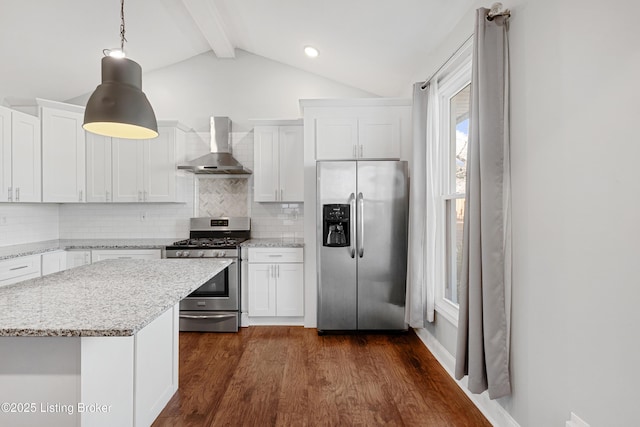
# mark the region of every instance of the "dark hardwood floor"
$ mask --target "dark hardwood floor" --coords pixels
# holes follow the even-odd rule
[[[299,327],[251,327],[242,329],[238,334],[180,333],[180,378],[178,391],[152,426],[369,426],[384,425],[407,426],[490,426],[490,424],[457,386],[413,332],[403,335],[332,335],[318,336],[316,330]]]

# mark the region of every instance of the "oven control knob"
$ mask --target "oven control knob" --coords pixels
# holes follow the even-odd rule
[[[203,251],[198,251],[197,256],[200,257],[204,257],[205,252]]]
[[[182,251],[176,251],[175,253],[176,257],[180,257],[182,255]]]
[[[182,256],[185,257],[189,257],[190,252],[188,251],[184,251]]]

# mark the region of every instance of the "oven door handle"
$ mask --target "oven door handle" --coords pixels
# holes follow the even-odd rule
[[[236,314],[223,314],[201,315],[194,315],[180,314],[179,316],[180,318],[191,319],[218,319],[231,318],[236,316]]]

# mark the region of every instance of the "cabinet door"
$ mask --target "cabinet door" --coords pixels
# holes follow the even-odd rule
[[[65,270],[67,267],[67,256],[65,251],[62,250],[44,253],[43,253],[41,257],[42,265],[42,276],[54,273]]]
[[[372,117],[360,118],[358,121],[358,157],[364,159],[400,159],[400,125],[398,117]]]
[[[176,200],[176,161],[175,134],[178,130],[171,128],[159,128],[159,136],[153,139],[143,141],[143,151],[144,155],[142,167],[143,173],[143,201],[150,202],[171,202]]]
[[[41,111],[42,129],[42,152],[43,202],[83,202],[85,198],[85,134],[82,128],[83,114],[81,113],[42,107]]]
[[[254,200],[258,202],[266,202],[277,201],[280,195],[278,182],[279,154],[278,145],[279,147],[279,126],[256,126],[254,129]]]
[[[279,130],[279,165],[280,201],[287,202],[302,202],[304,199],[304,153],[303,130],[303,126],[282,126]]]
[[[87,171],[86,184],[86,202],[108,202],[112,201],[112,165],[111,138],[87,132],[86,135],[86,167]]]
[[[273,264],[263,264],[249,263],[248,270],[249,275],[248,286],[248,300],[249,316],[276,316],[275,285],[275,269]]]
[[[24,113],[12,111],[12,166],[13,200],[21,202],[41,202],[41,150],[40,123],[38,118]]]
[[[333,118],[316,118],[316,160],[333,160],[354,159],[357,155],[356,149],[358,144],[358,123],[356,118],[344,118],[337,117]]]
[[[0,106],[0,202],[4,202],[11,201],[10,195],[12,186],[11,143],[11,111],[7,108]]]
[[[112,138],[112,189],[114,202],[143,202],[143,172],[142,168],[143,148],[143,141],[126,139]]]
[[[67,255],[66,264],[66,268],[69,269],[85,265],[91,264],[91,251],[87,250],[69,250],[71,251],[66,251]]]
[[[276,312],[277,316],[304,316],[304,297],[303,274],[303,265],[297,263],[293,264],[276,264],[277,273],[276,294]]]

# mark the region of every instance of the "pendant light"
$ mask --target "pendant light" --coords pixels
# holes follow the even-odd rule
[[[124,56],[125,29],[124,16],[124,0],[121,0],[121,22],[120,29],[121,45],[120,50],[104,50],[105,55],[102,59],[101,66],[102,83],[98,86],[88,100],[85,111],[83,128],[90,132],[101,135],[129,139],[146,139],[158,137],[157,122],[154,112],[146,96],[142,91],[142,70],[139,64],[129,59]]]

